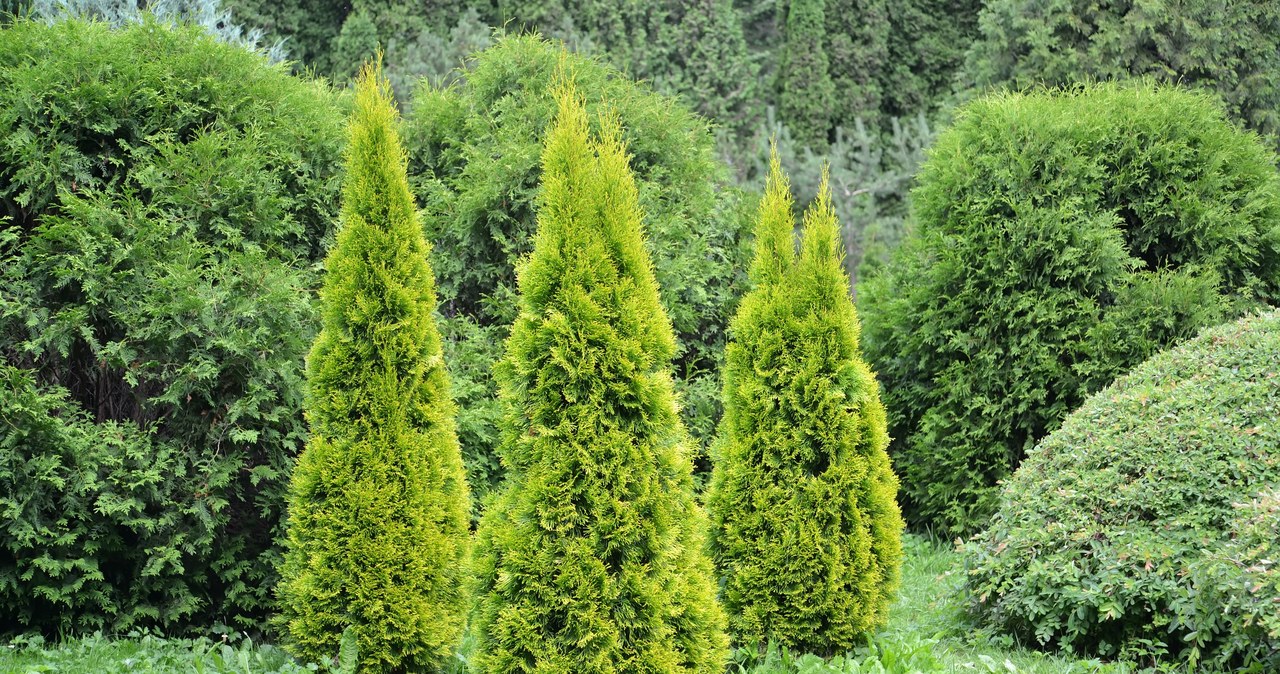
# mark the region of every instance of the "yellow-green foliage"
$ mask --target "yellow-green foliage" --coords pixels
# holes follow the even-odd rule
[[[678,418],[669,371],[675,345],[671,325],[659,302],[658,286],[642,237],[636,187],[615,116],[602,117],[600,140],[591,140],[583,102],[571,91],[560,91],[558,117],[546,141],[543,157],[543,186],[533,251],[519,272],[520,310],[497,373],[504,413],[501,455],[508,478],[482,519],[477,536],[477,667],[480,672],[722,673],[727,653],[723,614],[716,601],[711,564],[704,547],[706,519],[694,498],[686,435]]]
[[[454,427],[454,410],[433,315],[436,299],[426,243],[406,180],[404,151],[394,130],[396,115],[388,86],[377,69],[364,70],[356,90],[337,243],[326,261],[327,275],[321,295],[323,326],[307,362],[308,393],[307,408],[312,435],[294,473],[290,497],[287,549],[279,592],[287,636],[298,655],[315,660],[336,654],[344,627],[355,628],[362,672],[420,671],[452,652],[460,638],[465,611],[462,588],[468,554],[468,494]]]
[[[796,254],[790,189],[775,153],[758,217],[755,261],[750,272],[754,288],[744,299],[731,326],[724,385],[725,416],[721,424],[709,503],[712,519],[712,551],[723,582],[723,597],[734,636],[741,644],[774,640],[793,649],[830,654],[850,649],[861,635],[885,623],[887,611],[900,577],[902,520],[896,500],[898,482],[888,462],[885,413],[874,376],[859,354],[859,326],[843,267],[841,239],[825,174],[816,202],[805,213],[800,253]]]

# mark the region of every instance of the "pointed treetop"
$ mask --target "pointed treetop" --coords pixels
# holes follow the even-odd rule
[[[834,265],[841,268],[843,255],[839,224],[833,207],[829,175],[830,164],[824,162],[821,174],[821,180],[817,198],[807,208],[803,218],[803,232],[801,240],[801,259],[806,265],[813,264],[824,268]]]
[[[775,281],[781,278],[792,265],[795,259],[793,199],[788,178],[782,170],[776,146],[776,139],[772,139],[771,146],[770,168],[764,195],[760,204],[755,234],[755,258],[750,269],[750,277],[753,284],[758,286],[767,281]]]

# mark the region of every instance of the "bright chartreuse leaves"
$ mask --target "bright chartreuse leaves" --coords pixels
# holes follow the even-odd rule
[[[396,131],[397,115],[387,82],[375,66],[367,66],[356,87],[337,241],[325,262],[326,274],[321,296],[322,328],[307,360],[307,417],[312,434],[292,476],[285,555],[279,588],[280,624],[289,645],[302,658],[317,662],[339,652],[345,630],[354,629],[361,672],[414,672],[433,667],[454,652],[461,638],[466,610],[464,590],[470,544],[468,491],[455,429],[455,413],[434,316],[436,301],[429,251],[406,177],[406,157]]]
[[[898,483],[885,452],[889,441],[877,382],[858,351],[859,326],[843,264],[839,228],[826,180],[804,216],[800,250],[796,252],[792,195],[775,153],[757,218],[755,259],[751,271],[752,290],[745,296],[733,321],[724,374],[725,415],[720,427],[708,504],[712,520],[711,545],[734,638],[740,644],[777,643],[789,649],[832,655],[847,651],[885,622],[900,577],[902,520],[896,501]]]
[[[497,373],[503,409],[501,454],[507,478],[482,518],[477,535],[477,604],[473,625],[478,642],[473,664],[478,672],[720,673],[727,657],[724,618],[716,598],[711,563],[704,550],[705,517],[695,499],[687,437],[677,413],[669,366],[676,344],[644,241],[637,183],[630,170],[618,116],[602,114],[594,137],[584,102],[571,86],[557,90],[557,113],[542,154],[542,184],[532,253],[520,264],[518,313]]]

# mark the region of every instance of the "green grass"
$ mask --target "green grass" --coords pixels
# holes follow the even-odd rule
[[[735,652],[729,674],[927,674],[944,673],[1053,674],[1139,674],[1136,666],[1046,654],[1018,647],[1006,639],[970,627],[963,618],[959,594],[963,571],[962,558],[948,547],[910,534],[904,541],[906,556],[899,599],[891,612],[890,624],[864,646],[845,656],[825,660],[813,655],[794,655],[770,648],[763,655],[746,648]],[[163,639],[149,635],[117,639],[94,637],[70,640],[54,645],[37,638],[17,639],[0,649],[0,672],[18,674],[107,674],[118,672],[157,674],[294,674],[306,672],[342,672],[337,665],[299,664],[276,646],[255,644],[250,641]],[[463,653],[450,669],[459,674],[469,645],[464,643]]]

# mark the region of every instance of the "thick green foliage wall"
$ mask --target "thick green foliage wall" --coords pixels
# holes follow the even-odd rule
[[[896,467],[903,481],[907,519],[949,534],[979,529],[995,508],[998,481],[1008,477],[1028,450],[1091,393],[1159,349],[1258,304],[1280,300],[1280,186],[1273,153],[1254,136],[1233,126],[1209,95],[1139,83],[989,97],[969,105],[936,143],[913,195],[917,227],[888,267],[859,293],[869,357],[885,388]]]
[[[546,139],[534,250],[521,266],[518,316],[499,370],[504,410],[502,456],[508,477],[477,531],[478,604],[473,625],[478,642],[474,665],[479,672],[559,671],[637,673],[722,672],[727,658],[724,618],[716,598],[711,565],[704,548],[706,519],[694,497],[688,440],[677,413],[669,365],[677,347],[643,240],[639,184],[633,179],[618,117],[607,112],[598,119],[599,139],[594,141],[583,99],[563,88],[559,90],[557,119]]]
[[[1185,603],[1180,607],[1190,615],[1182,619],[1197,626],[1197,633],[1206,635],[1200,643],[1212,641],[1211,661],[1219,665],[1233,661],[1260,664],[1262,671],[1280,671],[1280,610],[1280,565],[1276,559],[1280,549],[1280,489],[1273,480],[1271,488],[1259,491],[1255,497],[1231,504],[1236,511],[1228,526],[1232,538],[1223,542],[1216,554],[1206,555],[1191,566],[1194,590],[1189,609]],[[1280,443],[1271,446],[1272,461],[1280,452]]]
[[[896,502],[897,482],[885,450],[889,442],[877,382],[858,352],[859,327],[843,265],[840,232],[826,181],[821,185],[817,200],[807,209],[797,257],[790,189],[775,156],[758,217],[755,260],[751,269],[752,291],[744,298],[734,321],[726,356],[724,410],[708,502],[712,523],[711,544],[735,641],[745,644],[775,642],[788,648],[831,655],[848,651],[865,635],[884,624],[900,577],[903,522]]]
[[[621,119],[639,194],[647,240],[665,308],[677,332],[676,374],[684,417],[696,438],[709,438],[719,414],[715,375],[727,325],[745,266],[744,225],[737,212],[736,194],[725,185],[725,170],[713,157],[712,140],[703,123],[670,98],[655,94],[596,61],[563,53],[559,46],[535,37],[505,37],[470,63],[463,86],[442,90],[426,87],[420,90],[407,117],[405,132],[417,194],[425,210],[429,238],[438,243],[433,263],[439,274],[447,359],[454,374],[459,403],[464,412],[459,429],[473,488],[481,494],[502,475],[493,452],[498,414],[490,371],[516,312],[514,261],[531,250],[535,220],[535,198],[541,176],[539,143],[556,109],[550,86],[562,62],[574,72],[576,86],[592,109],[607,101]]]
[[[1231,2],[1216,0],[1161,0],[1100,3],[1089,0],[990,0],[980,16],[980,37],[971,47],[966,66],[968,80],[980,87],[1008,85],[1017,89],[1035,84],[1064,85],[1089,80],[1108,80],[1139,76],[1208,89],[1222,98],[1230,115],[1253,129],[1273,136],[1280,132],[1280,5],[1272,0],[1246,0]]]
[[[454,428],[454,410],[433,311],[436,303],[429,251],[406,178],[406,157],[394,127],[398,118],[388,84],[378,68],[367,65],[357,84],[347,154],[340,223],[335,246],[325,261],[326,273],[321,298],[323,326],[307,360],[307,418],[312,432],[292,477],[285,557],[279,589],[282,626],[295,653],[316,662],[336,654],[344,628],[355,629],[361,672],[417,672],[434,665],[453,653],[460,639],[466,610],[463,589],[470,547],[468,489]]]
[[[89,485],[63,521],[25,519],[12,526],[67,533],[67,545],[40,575],[15,579],[15,565],[31,562],[19,538],[0,543],[5,590],[25,597],[31,607],[0,606],[0,614],[16,618],[3,628],[66,632],[154,627],[173,631],[216,623],[248,627],[262,619],[270,601],[285,481],[306,430],[301,419],[302,358],[314,329],[312,260],[318,259],[336,200],[342,119],[334,96],[323,86],[297,80],[259,56],[215,41],[197,28],[175,30],[150,22],[112,31],[105,25],[72,21],[50,26],[21,20],[0,32],[0,324],[0,358],[33,384],[69,429],[55,434],[19,426],[8,431],[35,440],[10,446],[19,464],[44,454],[96,475],[101,484],[125,482],[147,466],[172,466],[174,484],[155,485],[155,494],[142,497],[146,517],[192,527],[115,559],[112,544],[96,545],[94,539],[132,541],[137,503],[98,506]],[[20,486],[36,502],[59,503],[61,486],[53,482]],[[121,447],[120,464],[92,436]]]
[[[1206,665],[1213,671],[1275,671],[1280,659],[1276,604],[1280,589],[1275,566],[1277,508],[1274,489],[1280,482],[1280,371],[1280,312],[1270,311],[1210,329],[1183,345],[1157,355],[1088,400],[1035,448],[1008,482],[990,528],[965,546],[972,611],[982,621],[1033,643],[1102,655]]]

